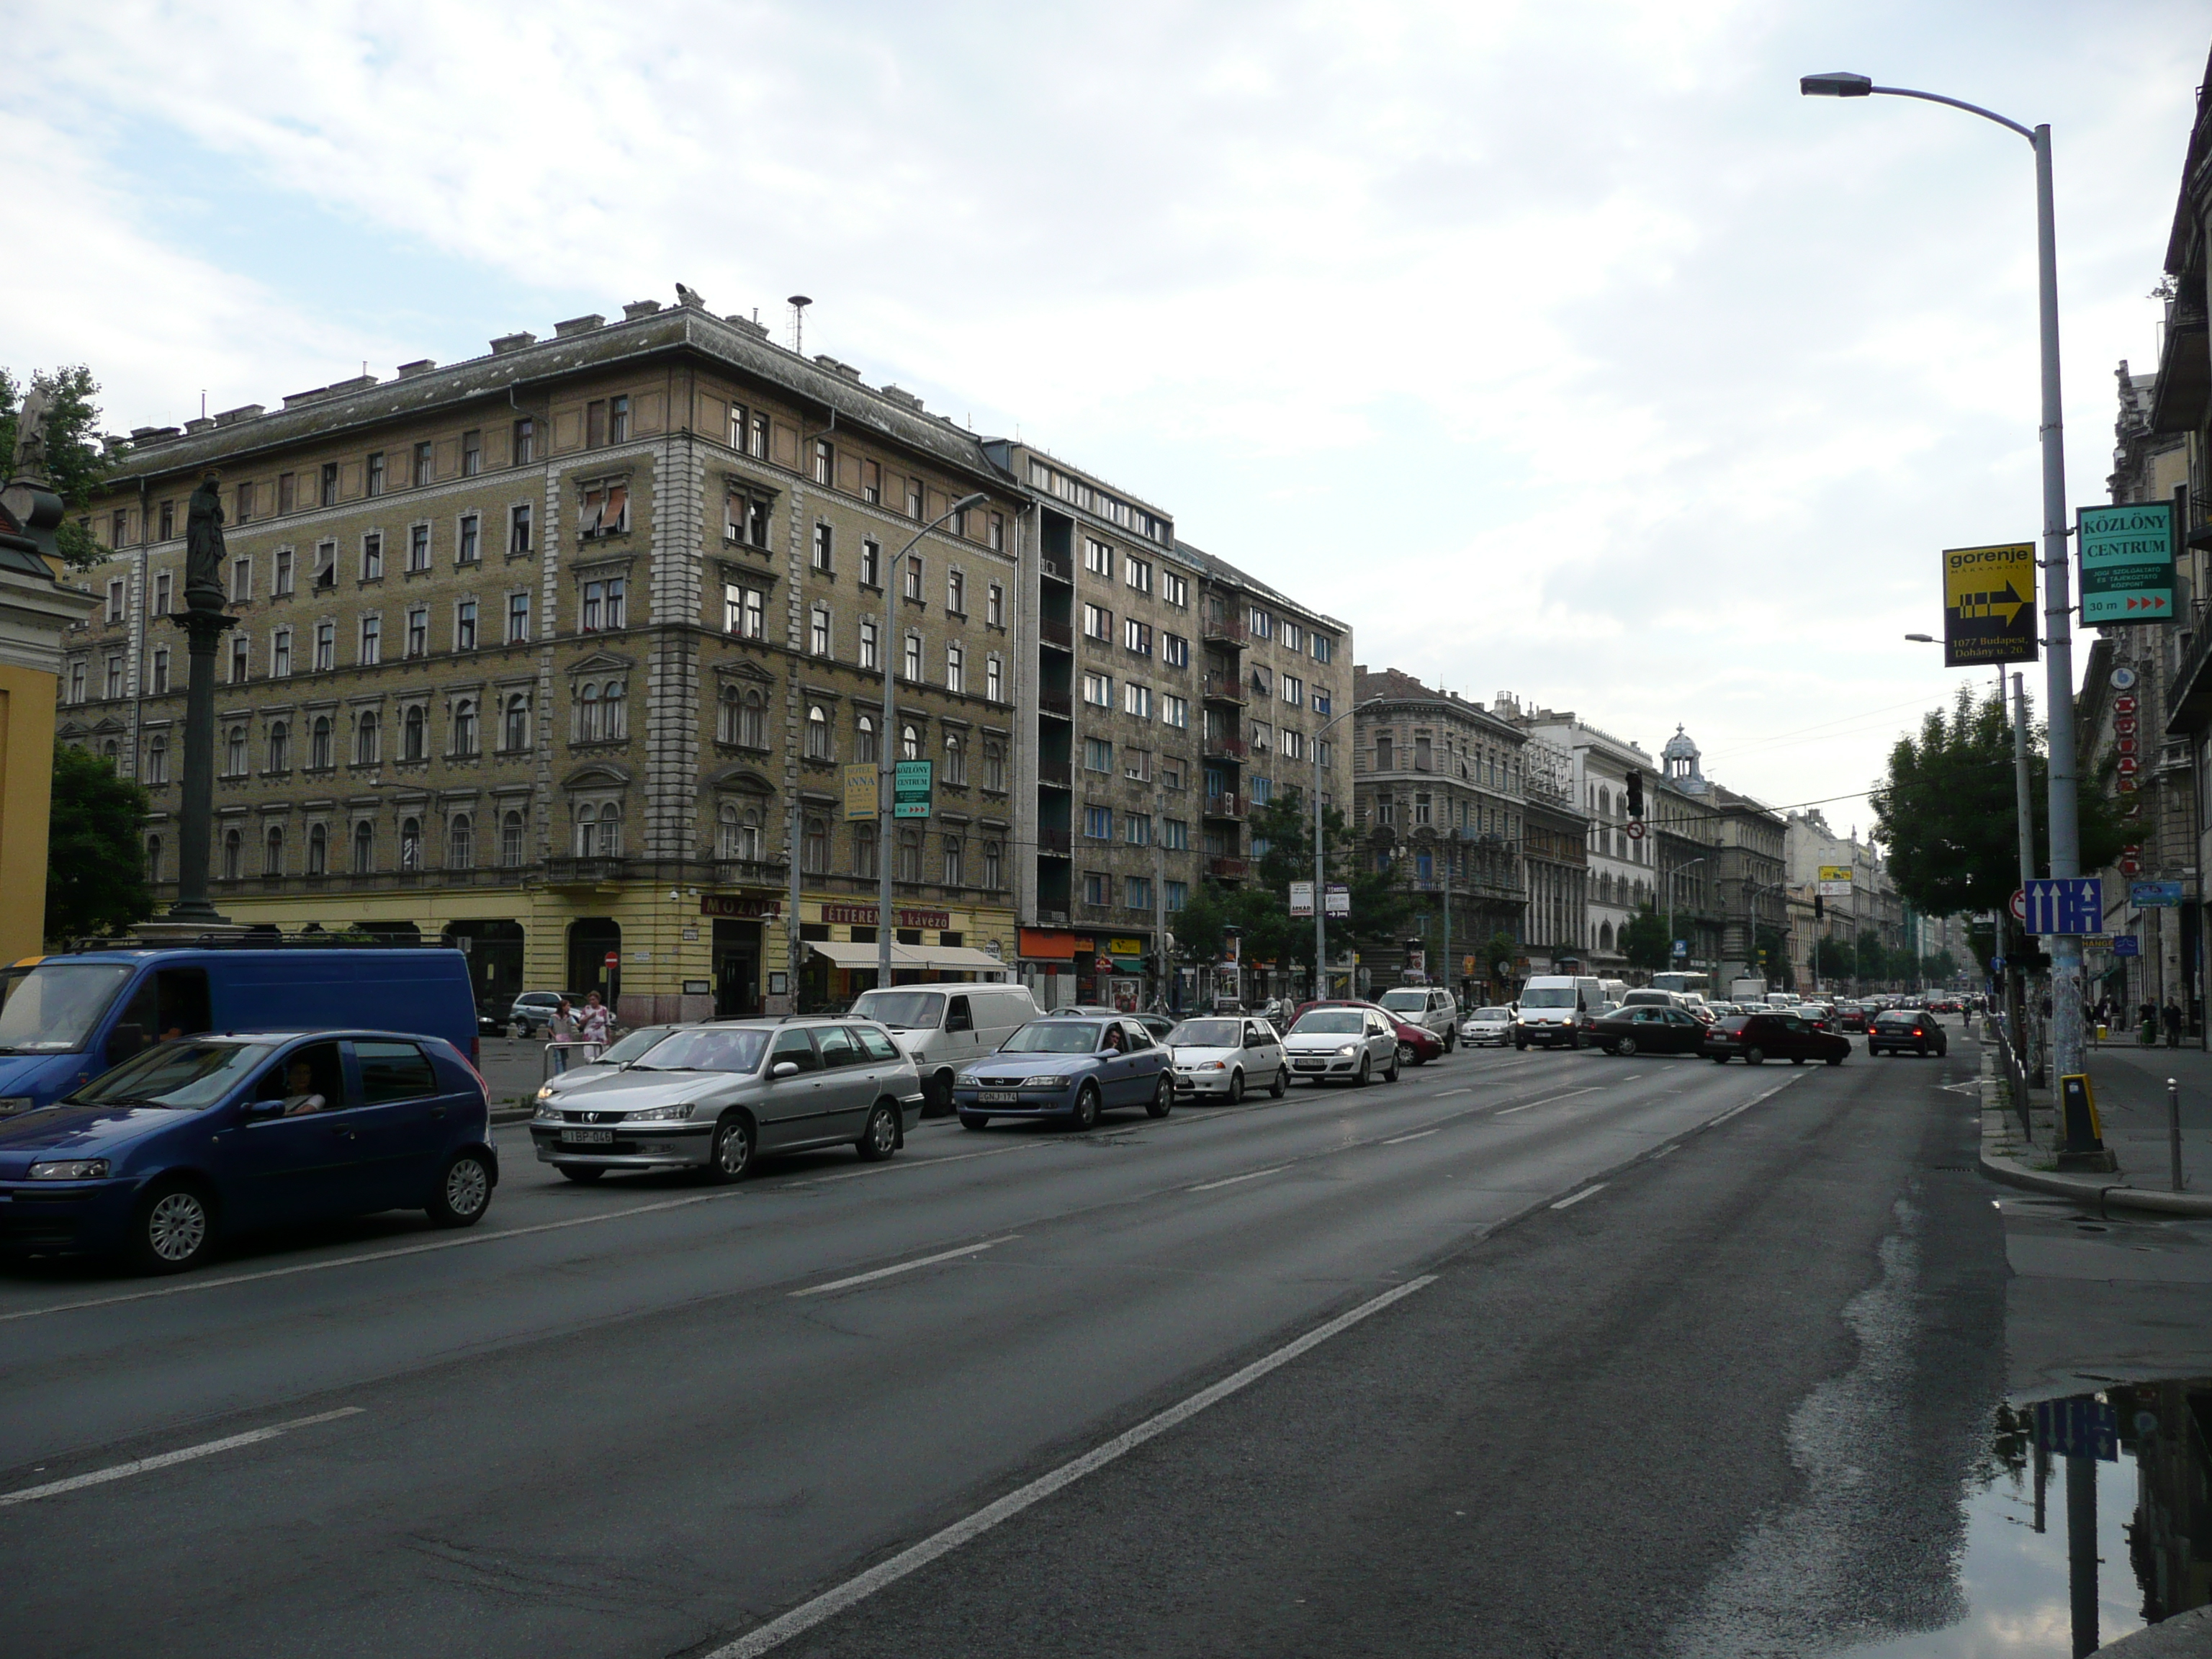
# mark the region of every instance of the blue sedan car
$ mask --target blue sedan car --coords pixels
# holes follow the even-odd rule
[[[1056,1016],[1031,1022],[1014,1032],[997,1052],[963,1068],[955,1078],[953,1099],[963,1127],[981,1130],[994,1117],[1063,1119],[1077,1129],[1089,1130],[1104,1109],[1141,1105],[1154,1118],[1165,1116],[1172,1106],[1173,1087],[1169,1056],[1138,1019],[1127,1016]]]
[[[200,1263],[222,1234],[398,1208],[423,1208],[440,1226],[471,1226],[485,1213],[498,1173],[483,1082],[448,1042],[436,1038],[379,1031],[209,1035],[170,1041],[145,1050],[50,1106],[0,1121],[0,1243],[11,1249],[121,1254],[148,1272],[177,1272]]]

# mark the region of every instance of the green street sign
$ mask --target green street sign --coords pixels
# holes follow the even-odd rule
[[[2081,562],[2081,617],[2085,626],[2166,621],[2173,619],[2177,538],[2174,506],[2171,501],[2085,507],[2077,508],[2076,539]]]
[[[928,818],[931,815],[933,763],[925,760],[896,762],[894,780],[894,818]]]

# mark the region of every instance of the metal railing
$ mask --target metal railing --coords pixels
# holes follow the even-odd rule
[[[1994,1032],[2007,1091],[2013,1108],[2019,1116],[2022,1137],[2031,1146],[2034,1145],[2031,1088],[2027,1061],[2017,1043],[2011,1023],[2002,1012],[1996,1012],[1988,1018]]]

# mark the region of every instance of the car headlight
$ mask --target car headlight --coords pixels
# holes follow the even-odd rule
[[[542,1103],[553,1098],[556,1091],[550,1081],[541,1086],[540,1090],[537,1091],[535,1098]]]
[[[688,1120],[693,1115],[694,1104],[690,1103],[651,1108],[629,1113],[624,1121],[630,1123],[651,1121],[666,1121]]]
[[[1060,1074],[1038,1074],[1030,1076],[1024,1080],[1024,1086],[1034,1088],[1046,1088],[1057,1089],[1065,1086],[1067,1079]]]
[[[106,1158],[69,1159],[33,1163],[28,1170],[29,1178],[34,1180],[86,1180],[104,1178],[109,1174],[110,1164]]]
[[[1348,1058],[1356,1054],[1358,1051],[1358,1045],[1346,1044],[1339,1048],[1335,1052],[1338,1056]]]
[[[33,1110],[35,1103],[33,1097],[0,1097],[0,1118]]]
[[[1225,1069],[1225,1063],[1218,1060],[1197,1063],[1189,1069],[1203,1072],[1218,1072]]]

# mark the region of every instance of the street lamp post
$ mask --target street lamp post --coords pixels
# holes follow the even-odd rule
[[[1327,996],[1326,897],[1325,855],[1321,783],[1322,780],[1321,738],[1335,725],[1385,700],[1378,697],[1357,704],[1327,721],[1312,734],[1312,771],[1311,801],[1314,851],[1314,915],[1316,934],[1315,996],[1317,1000]]]
[[[961,498],[938,518],[920,528],[882,572],[884,598],[884,628],[878,652],[883,674],[883,727],[878,744],[878,988],[887,989],[892,985],[894,811],[896,769],[901,752],[896,720],[896,683],[901,657],[895,653],[895,612],[898,592],[898,576],[907,557],[925,536],[952,519],[982,504],[988,496],[980,491]]]
[[[1863,74],[1835,73],[1801,77],[1801,93],[1807,96],[1864,97],[1877,94],[1902,96],[1950,106],[1996,123],[2030,142],[2036,161],[2042,472],[2047,726],[2049,738],[2048,838],[2049,874],[2054,878],[2078,878],[2080,871],[2070,628],[2071,603],[2063,456],[2051,128],[2045,123],[2032,129],[1984,108],[1941,94],[1875,84]],[[2082,1070],[2084,1039],[2081,982],[2081,943],[2077,935],[2052,936],[2052,1045],[2060,1076],[2077,1074]]]

